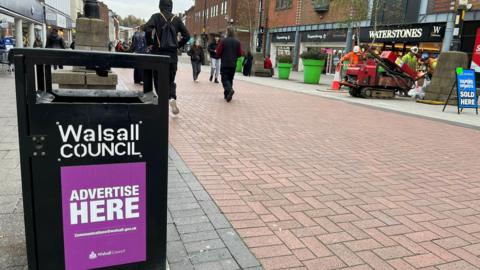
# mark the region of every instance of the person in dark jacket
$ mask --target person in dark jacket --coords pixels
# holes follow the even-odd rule
[[[216,53],[216,49],[220,41],[220,37],[219,36],[215,36],[214,40],[209,44],[208,50],[210,55],[211,61],[211,66],[210,81],[214,80],[215,83],[219,83],[218,78],[220,71],[220,64],[221,60],[219,58]]]
[[[201,72],[201,67],[204,59],[203,50],[198,41],[197,41],[187,53],[190,56],[191,60],[193,74],[193,78],[194,82],[198,82],[198,77]]]
[[[147,51],[147,44],[145,34],[146,33],[142,31],[140,27],[138,27],[135,33],[132,38],[132,44],[131,51],[136,54],[145,54]],[[143,70],[139,69],[140,68],[135,68],[134,71],[134,83],[137,84],[143,84]]]
[[[253,64],[253,56],[251,52],[249,51],[248,51],[244,59],[243,64],[243,72],[244,76],[250,76]]]
[[[48,38],[46,44],[46,48],[59,49],[66,49],[66,45],[64,40],[58,33],[58,29],[54,28],[55,29],[52,29],[51,33]],[[57,69],[57,65],[54,65],[54,70],[56,70]],[[62,65],[58,66],[61,69],[63,69],[63,66]]]
[[[170,104],[173,114],[178,114],[179,110],[176,101],[177,98],[176,93],[176,87],[175,80],[177,69],[178,57],[177,53],[178,49],[183,47],[190,39],[190,35],[181,19],[172,14],[173,6],[172,0],[160,0],[159,7],[160,5],[160,12],[153,15],[145,25],[147,36],[147,45],[151,46],[151,54],[170,56],[170,72],[169,76],[170,84],[169,94],[170,98]],[[161,33],[162,27],[167,23],[171,23],[175,29],[176,33],[181,33],[181,39],[178,43],[178,48],[175,49],[171,48],[166,49],[160,47],[159,41],[161,37],[157,35]],[[154,72],[154,81],[156,92],[160,91],[158,83],[158,74]],[[167,19],[170,22],[166,22]]]
[[[224,88],[224,97],[227,102],[230,102],[235,92],[233,88],[233,82],[235,74],[236,68],[237,59],[243,55],[241,44],[235,37],[233,28],[227,28],[227,38],[221,41],[218,46],[216,51],[218,56],[221,60],[221,76],[222,84]]]

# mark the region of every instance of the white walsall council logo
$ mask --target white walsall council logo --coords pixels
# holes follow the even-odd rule
[[[93,251],[92,251],[89,256],[90,261],[91,260],[93,260],[97,259],[97,254]]]

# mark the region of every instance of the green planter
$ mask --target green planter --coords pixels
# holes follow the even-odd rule
[[[279,75],[279,79],[284,80],[288,80],[291,72],[292,66],[292,64],[288,63],[279,63],[278,66]]]
[[[303,59],[304,69],[304,82],[307,84],[319,84],[321,72],[322,72],[325,65],[325,60],[321,60]]]
[[[243,65],[244,57],[242,56],[237,59],[236,72],[240,72],[241,73],[243,69]]]

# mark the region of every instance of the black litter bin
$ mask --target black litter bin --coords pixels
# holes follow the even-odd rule
[[[169,58],[159,56],[55,50],[29,49],[13,49],[9,55],[15,66],[22,181],[29,269],[53,270],[60,269],[74,270],[87,269],[165,269],[166,258],[167,188],[168,164],[168,120]],[[51,65],[87,66],[104,75],[106,70],[114,67],[123,68],[139,68],[145,71],[145,83],[143,91],[87,90],[52,90]],[[164,91],[157,93],[152,89],[153,72],[159,72],[159,84]]]

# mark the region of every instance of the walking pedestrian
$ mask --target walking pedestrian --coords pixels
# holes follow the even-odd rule
[[[250,76],[253,64],[253,56],[251,52],[249,51],[248,51],[244,59],[243,66],[243,72],[244,76]]]
[[[216,49],[220,41],[220,38],[217,34],[214,39],[209,45],[208,50],[210,55],[211,61],[211,71],[209,80],[212,82],[213,78],[215,83],[219,83],[218,79],[220,71],[221,61],[217,55],[216,53]]]
[[[231,101],[235,92],[233,88],[233,82],[235,74],[236,68],[237,59],[243,55],[241,44],[235,37],[233,28],[227,28],[227,37],[219,43],[216,51],[218,56],[221,60],[221,76],[222,84],[224,88],[224,97],[227,102]]]
[[[198,82],[198,78],[200,73],[201,73],[201,67],[204,60],[203,54],[203,50],[201,46],[199,41],[196,41],[195,43],[187,53],[190,56],[191,60],[193,74],[193,78],[194,82]]]
[[[145,54],[147,51],[147,43],[144,30],[143,32],[139,26],[132,38],[132,46],[131,51],[135,54]],[[134,72],[134,83],[137,84],[143,84],[143,70],[135,67]]]
[[[58,29],[54,28],[55,29],[52,29],[51,33],[48,38],[46,44],[46,48],[59,49],[66,49],[66,45],[64,40],[60,35],[59,37]],[[58,68],[63,69],[63,66],[59,64]],[[57,65],[54,65],[54,70],[58,69],[57,68]]]
[[[176,100],[177,100],[175,79],[177,70],[178,57],[177,53],[178,49],[183,47],[187,43],[190,38],[190,35],[181,19],[172,14],[173,4],[172,0],[159,0],[160,12],[153,15],[145,25],[147,34],[147,45],[151,46],[152,54],[170,56],[170,72],[169,76],[170,86],[169,92],[170,104],[173,114],[178,114],[179,111]],[[154,81],[156,92],[160,91],[158,83],[158,73],[154,72]],[[181,40],[177,41],[178,33],[181,33]]]

